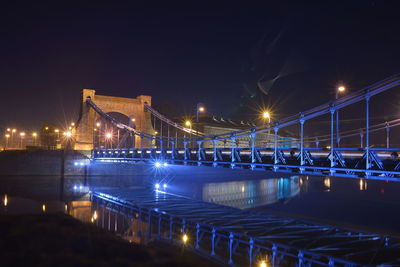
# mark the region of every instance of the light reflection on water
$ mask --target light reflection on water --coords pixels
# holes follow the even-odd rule
[[[222,205],[243,209],[255,209],[262,212],[276,212],[285,216],[303,216],[312,221],[314,218],[336,223],[340,221],[350,224],[386,229],[400,233],[400,202],[400,183],[362,179],[346,179],[331,177],[292,176],[285,178],[274,178],[249,180],[243,179],[229,179],[225,177],[225,182],[216,182],[210,179],[204,182],[200,179],[196,180],[191,177],[183,177],[171,179],[167,189],[168,192]],[[50,177],[14,176],[12,177],[0,177],[0,195],[1,201],[0,214],[46,214],[56,212],[62,212],[67,213],[85,222],[96,221],[103,217],[99,211],[94,212],[87,193],[88,190],[116,187],[128,188],[136,185],[144,188],[142,182],[132,179],[129,183],[122,177],[89,177],[86,184],[84,177],[67,177],[62,185],[60,177]],[[146,190],[153,190],[153,185],[149,184]],[[151,174],[145,180],[152,180]]]
[[[247,209],[270,204],[293,197],[299,194],[300,190],[299,176],[293,176],[288,178],[267,179],[259,180],[249,180],[218,183],[208,183],[203,185],[202,192],[202,200],[206,202],[210,202],[242,209]]]

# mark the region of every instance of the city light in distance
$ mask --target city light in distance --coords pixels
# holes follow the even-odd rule
[[[47,126],[46,125],[45,130],[49,130],[49,127]]]
[[[158,190],[160,188],[160,184],[158,183],[155,184],[155,189]]]
[[[22,131],[20,134],[21,137],[24,137],[25,135],[24,131],[23,133]]]
[[[12,129],[12,133],[15,133],[16,131],[16,129]]]
[[[64,132],[64,136],[68,138],[72,136],[72,132],[70,131],[66,131],[68,132]]]
[[[185,234],[182,236],[182,240],[185,245],[188,241],[188,236],[189,235]]]
[[[45,212],[46,212],[46,205],[44,203],[42,206],[42,211]]]
[[[5,137],[8,138],[10,137],[10,134],[5,134]]]
[[[54,131],[55,133],[59,133],[59,129],[55,129]]]
[[[132,122],[136,122],[134,121],[137,119],[133,118],[131,120]]]
[[[32,135],[33,137],[37,137],[37,133],[35,132],[33,132]]]
[[[101,125],[100,121],[99,123],[98,121],[96,124],[96,127],[100,127]]]
[[[186,122],[185,120],[185,126],[190,127],[192,125],[191,121],[187,120]]]
[[[112,134],[110,133],[106,133],[105,137],[108,139],[111,139],[112,138]]]
[[[338,87],[338,91],[341,92],[343,92],[347,89],[342,85]]]
[[[199,112],[204,112],[205,110],[206,109],[202,106],[200,107],[199,108]]]
[[[9,128],[7,128],[7,132],[10,132],[12,130]]]
[[[73,122],[72,121],[71,126],[75,126],[75,123]]]

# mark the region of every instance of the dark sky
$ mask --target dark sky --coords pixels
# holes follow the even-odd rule
[[[174,103],[188,114],[197,102],[204,102],[211,114],[247,118],[255,117],[257,108],[263,105],[270,107],[276,117],[292,114],[332,99],[335,86],[342,80],[350,90],[355,90],[400,71],[400,24],[399,7],[394,2],[380,1],[347,1],[342,3],[323,1],[319,4],[268,4],[266,0],[262,6],[249,6],[226,2],[220,5],[211,4],[201,1],[186,1],[187,5],[161,4],[154,2],[148,6],[116,4],[105,5],[83,1],[79,5],[66,1],[55,1],[51,4],[42,4],[31,1],[30,5],[19,2],[13,5],[2,5],[0,12],[0,83],[1,89],[0,128],[11,126],[36,128],[45,123],[64,123],[77,117],[81,88],[95,88],[99,94],[132,97],[142,94],[152,95],[154,105],[165,102]],[[394,116],[399,102],[398,89],[386,97],[387,114]]]

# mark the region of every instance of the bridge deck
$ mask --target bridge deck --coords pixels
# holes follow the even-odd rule
[[[198,249],[211,250],[211,254],[218,253],[218,248],[224,247],[228,260],[237,262],[240,257],[252,262],[257,255],[269,255],[273,263],[278,265],[283,260],[289,259],[302,265],[307,264],[334,266],[377,265],[381,264],[400,265],[400,239],[393,237],[384,237],[376,234],[356,232],[294,219],[254,212],[246,211],[191,199],[163,192],[154,192],[142,189],[105,189],[100,192],[92,192],[92,198],[95,203],[105,206],[118,212],[157,224],[153,228],[158,228],[158,236],[174,239],[176,235],[178,240],[182,233],[186,233],[191,236],[192,246]]]

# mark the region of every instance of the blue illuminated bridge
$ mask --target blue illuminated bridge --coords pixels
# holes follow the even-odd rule
[[[154,125],[159,125],[162,132],[158,134],[141,132],[117,120],[99,108],[89,97],[85,103],[116,128],[147,141],[148,147],[131,148],[127,147],[107,148],[96,148],[92,151],[91,160],[97,163],[116,162],[131,164],[142,162],[152,164],[157,168],[163,168],[169,165],[187,165],[196,170],[196,166],[225,167],[227,172],[237,168],[272,172],[366,179],[400,181],[400,162],[398,156],[400,148],[390,147],[390,130],[400,125],[400,119],[370,124],[373,99],[383,94],[391,94],[400,83],[400,75],[395,75],[384,80],[320,106],[265,124],[222,134],[207,136],[200,132],[180,125],[164,116],[149,106],[144,106],[151,114]],[[95,190],[91,196],[97,210],[102,211],[102,220],[96,221],[100,226],[123,233],[127,231],[135,232],[140,237],[156,238],[197,250],[212,257],[221,263],[244,266],[255,266],[264,260],[272,266],[356,266],[367,265],[400,266],[400,238],[348,230],[287,218],[237,209],[191,199],[165,192],[162,184],[158,185],[155,191],[142,189],[111,190]],[[345,114],[353,107],[364,110],[364,116],[358,120],[364,125],[340,132],[337,113]],[[305,135],[308,121],[326,127],[326,135]],[[284,129],[299,133],[289,141],[279,138],[279,133]],[[268,144],[256,142],[257,135],[272,133],[273,137]],[[357,145],[341,147],[340,143],[345,139],[359,140]],[[379,142],[379,136],[385,137],[385,145],[373,144],[372,140]],[[128,221],[135,225],[135,229],[126,227]]]

